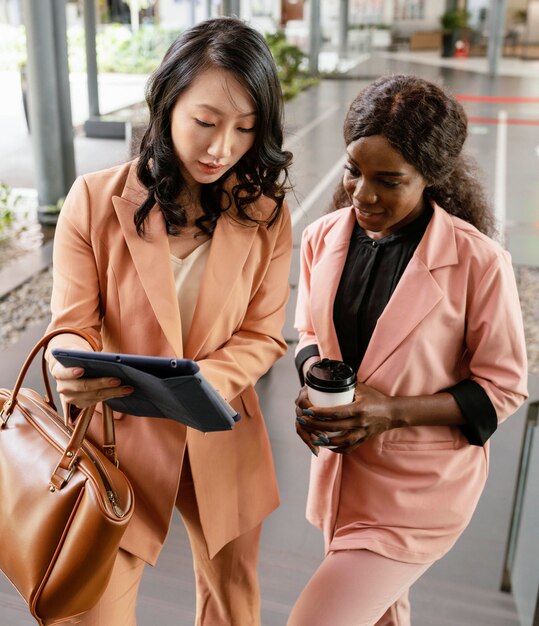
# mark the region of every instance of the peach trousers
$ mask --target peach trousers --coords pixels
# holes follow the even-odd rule
[[[300,595],[291,613],[287,626],[410,626],[410,608],[408,598],[408,589],[433,563],[413,564],[396,561],[362,548],[361,550],[342,550],[329,552]]]
[[[257,571],[258,549],[261,529],[260,525],[229,543],[211,560],[207,557],[207,549],[200,522],[193,481],[186,452],[184,461],[176,505],[179,510],[187,530],[193,555],[196,584],[196,626],[260,626],[260,602]],[[134,555],[120,549],[108,587],[97,605],[88,612],[68,620],[45,622],[46,626],[58,625],[101,626],[136,626],[136,601],[145,563]]]

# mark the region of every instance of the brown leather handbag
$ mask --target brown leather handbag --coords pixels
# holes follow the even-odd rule
[[[13,390],[0,389],[0,568],[16,588],[39,623],[75,616],[88,610],[97,603],[108,583],[120,542],[133,513],[134,497],[131,485],[119,468],[116,459],[112,412],[104,404],[104,447],[99,449],[85,438],[95,407],[81,411],[73,427],[71,421],[57,413],[50,387],[44,355],[46,346],[52,337],[61,333],[71,333],[84,337],[95,350],[95,341],[84,332],[64,327],[48,334],[36,344],[23,365]],[[28,369],[40,349],[43,349],[41,363],[46,395],[21,387]]]

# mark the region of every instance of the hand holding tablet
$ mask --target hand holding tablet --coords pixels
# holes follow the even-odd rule
[[[203,432],[230,430],[240,416],[219,394],[203,376],[197,363],[190,359],[175,359],[171,358],[60,349],[53,349],[52,354],[64,367],[80,367],[84,369],[86,378],[109,377],[119,378],[123,384],[133,386],[134,392],[128,396],[113,398],[106,401],[113,410],[132,415],[173,419]]]

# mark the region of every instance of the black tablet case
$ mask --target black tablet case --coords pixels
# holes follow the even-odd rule
[[[85,371],[84,377],[116,377],[122,380],[122,384],[134,387],[134,392],[128,396],[115,398],[105,401],[113,410],[137,416],[158,417],[173,419],[203,432],[230,430],[240,416],[219,394],[202,375],[196,362],[189,359],[172,359],[161,357],[148,357],[136,355],[54,349],[51,354],[65,367],[82,367]]]

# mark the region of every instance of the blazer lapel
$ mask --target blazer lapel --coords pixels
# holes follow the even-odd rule
[[[146,197],[145,191],[136,177],[136,170],[132,165],[121,197],[113,197],[112,201],[124,236],[140,280],[156,317],[175,355],[179,357],[183,355],[180,317],[165,224],[160,211],[156,205],[150,213],[146,225],[144,238],[139,237],[134,224],[133,217],[136,209]]]
[[[355,221],[355,215],[352,208],[347,212],[343,212],[342,216],[327,234],[324,239],[326,244],[323,255],[316,261],[316,269],[312,273],[311,296],[312,319],[319,345],[324,347],[324,356],[340,360],[342,357],[333,320],[333,306],[339,282],[335,277],[341,277],[350,244],[350,240]]]
[[[258,225],[247,225],[236,220],[225,213],[218,220],[212,239],[209,255],[202,279],[202,287],[199,294],[188,339],[185,348],[185,357],[196,359],[212,329],[223,313],[226,301],[235,282],[239,280],[244,265],[249,255],[259,227]],[[250,285],[245,285],[244,289],[249,289]]]
[[[458,256],[453,226],[450,216],[441,208],[434,206],[434,212],[426,232],[408,265],[390,300],[377,323],[358,373],[359,380],[365,382],[373,373],[398,347],[404,340],[432,310],[443,297],[443,292],[432,275],[431,270],[441,267],[458,263]]]

